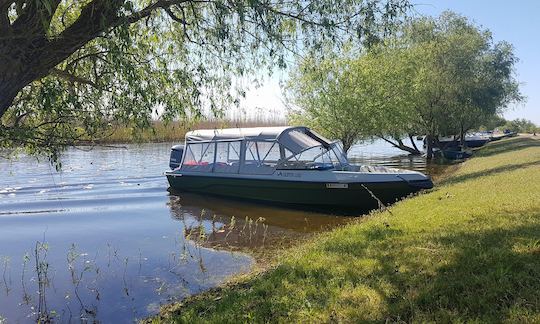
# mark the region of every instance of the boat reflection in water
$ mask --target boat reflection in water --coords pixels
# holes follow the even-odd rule
[[[170,189],[169,205],[172,217],[183,223],[184,233],[185,238],[211,248],[231,250],[249,250],[253,252],[262,248],[285,245],[289,242],[300,240],[318,232],[324,231],[350,222],[355,218],[341,215],[332,215],[299,209],[284,208],[258,203],[241,201],[225,198],[204,196],[197,194],[177,191]]]

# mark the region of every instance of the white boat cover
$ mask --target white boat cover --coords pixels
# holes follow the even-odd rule
[[[297,154],[309,148],[321,145],[330,145],[330,141],[318,134],[303,126],[298,127],[290,126],[281,126],[279,127],[266,127],[244,128],[213,129],[197,130],[191,131],[187,133],[185,139],[187,144],[201,142],[224,141],[237,141],[241,140],[260,141],[278,141],[284,147],[291,151],[292,153]]]

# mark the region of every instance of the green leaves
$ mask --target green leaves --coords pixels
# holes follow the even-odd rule
[[[326,58],[318,62],[319,55],[313,55],[300,64],[289,85],[291,99],[297,107],[292,113],[293,121],[307,124],[332,138],[341,139],[346,147],[355,141],[375,136],[392,138],[397,141],[411,134],[443,135],[456,135],[481,126],[484,121],[505,109],[509,103],[522,99],[513,70],[516,59],[509,44],[503,42],[494,44],[489,31],[480,29],[465,18],[450,12],[445,12],[438,18],[421,18],[406,24],[397,36],[386,39],[384,43],[371,47],[367,53],[349,46],[337,53],[327,49],[322,56]]]
[[[228,1],[87,0],[81,1],[30,0],[17,2],[22,7],[10,12],[13,23],[36,3],[42,8],[43,34],[36,35],[30,24],[20,25],[16,30],[10,25],[1,27],[9,31],[7,40],[0,40],[0,56],[9,58],[13,64],[0,65],[0,89],[14,87],[4,99],[0,94],[0,140],[3,148],[24,148],[31,153],[43,152],[55,160],[64,146],[91,142],[106,137],[114,125],[127,124],[140,128],[149,127],[151,119],[160,118],[164,120],[192,119],[211,114],[217,115],[238,105],[244,91],[238,84],[245,75],[255,82],[277,68],[286,69],[297,53],[354,41],[359,37],[368,39],[386,29],[378,24],[390,24],[408,8],[408,3],[400,0],[365,1],[355,0],[328,0],[273,2],[248,0]],[[350,76],[344,76],[343,82],[352,83]],[[36,36],[40,43],[30,42]]]

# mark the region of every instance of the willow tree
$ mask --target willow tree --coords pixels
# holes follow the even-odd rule
[[[339,54],[327,53],[325,59],[319,60],[315,57],[309,57],[300,62],[296,72],[292,74],[287,87],[290,101],[293,105],[289,117],[295,123],[308,125],[329,137],[341,141],[346,152],[357,141],[380,137],[403,149],[415,154],[419,151],[402,144],[404,124],[409,119],[402,115],[407,111],[394,108],[406,104],[407,93],[404,89],[409,86],[410,78],[407,78],[409,66],[405,64],[397,64],[401,57],[390,53],[383,54],[380,48],[369,52],[364,50],[360,55],[350,48]],[[386,113],[393,108],[394,115]],[[388,140],[395,137],[396,141]]]
[[[427,154],[431,158],[431,144],[440,136],[458,135],[464,143],[464,135],[468,130],[480,127],[485,120],[505,110],[510,103],[522,100],[518,83],[515,77],[514,66],[517,61],[511,46],[505,42],[494,43],[490,30],[480,28],[464,17],[451,12],[446,12],[437,18],[426,18],[415,21],[406,29],[402,49],[410,52],[413,59],[409,64],[417,66],[411,85],[413,89],[409,107],[403,107],[410,110],[417,121],[420,130],[427,138]]]
[[[294,115],[329,135],[342,140],[347,147],[356,140],[378,136],[396,147],[413,154],[421,154],[412,137],[413,133],[426,135],[428,158],[432,156],[431,144],[440,136],[464,134],[468,130],[479,127],[488,118],[501,112],[511,103],[522,99],[514,72],[514,65],[517,60],[510,45],[505,42],[494,43],[490,32],[475,25],[466,18],[450,12],[446,12],[437,18],[420,18],[407,23],[396,37],[389,38],[368,50],[333,54],[322,61],[307,60],[300,66],[292,80],[290,87],[297,109]],[[404,143],[404,137],[411,140],[410,146]]]
[[[369,137],[372,132],[371,125],[366,105],[370,100],[367,95],[365,86],[370,84],[367,80],[372,75],[366,74],[354,73],[350,66],[355,63],[355,58],[328,57],[320,61],[313,57],[308,57],[300,63],[298,70],[291,77],[288,83],[288,94],[292,100],[294,107],[288,116],[292,123],[307,125],[315,129],[330,138],[340,140],[346,153],[354,143],[360,139]]]
[[[216,111],[236,102],[242,97],[243,90],[235,85],[236,80],[252,77],[265,68],[270,72],[277,67],[285,67],[290,54],[301,50],[315,50],[323,44],[358,39],[370,43],[409,6],[404,0],[363,1],[357,0],[272,1],[268,0],[201,1],[181,0],[0,0],[0,145],[5,148],[23,147],[32,152],[46,151],[54,157],[60,147],[100,136],[107,123],[129,122],[141,127],[147,126],[156,111],[166,120],[200,114],[205,109]]]

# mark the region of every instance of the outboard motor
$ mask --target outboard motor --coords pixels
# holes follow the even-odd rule
[[[171,149],[170,160],[169,165],[171,169],[172,170],[173,170],[179,167],[182,160],[184,148],[184,145],[174,145]]]

